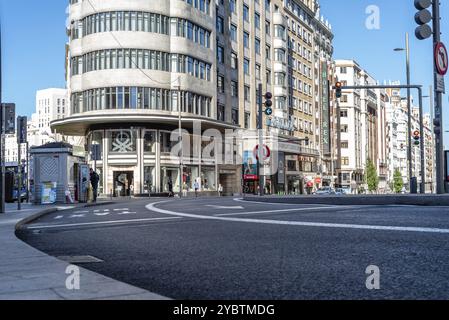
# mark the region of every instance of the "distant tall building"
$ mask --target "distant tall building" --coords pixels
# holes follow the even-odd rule
[[[52,88],[37,91],[36,96],[36,112],[31,119],[34,127],[37,131],[37,135],[34,136],[30,142],[31,145],[42,145],[50,142],[54,142],[61,139],[61,135],[57,135],[51,130],[50,125],[52,121],[65,118],[69,114],[68,97],[68,92],[66,89]]]
[[[388,172],[389,170],[388,178],[389,184],[392,185],[394,172],[398,170],[401,174],[405,189],[409,190],[408,148],[409,136],[415,131],[420,130],[419,119],[419,108],[415,105],[412,96],[412,114],[411,121],[412,127],[408,131],[408,116],[407,101],[406,97],[401,96],[400,90],[387,90],[389,98],[389,103],[387,103],[387,138]],[[420,184],[422,176],[425,176],[426,186],[426,192],[435,191],[434,164],[434,136],[432,132],[430,114],[424,114],[423,117],[424,122],[423,126],[424,130],[423,134],[424,138],[425,157],[424,161],[425,167],[425,173],[421,173],[421,161],[420,146],[412,145],[412,161],[411,163],[413,175],[418,178]]]
[[[387,178],[388,172],[386,158],[386,136],[385,125],[386,115],[385,104],[388,99],[384,90],[359,89],[344,91],[340,101],[340,142],[341,164],[339,180],[342,186],[350,189],[353,194],[366,190],[366,166],[370,160],[376,168],[379,178],[379,192],[387,192]],[[354,60],[336,60],[336,75],[343,85],[374,85],[378,82]]]

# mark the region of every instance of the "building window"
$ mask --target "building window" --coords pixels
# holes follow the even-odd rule
[[[225,89],[224,83],[225,81],[223,76],[222,75],[218,75],[217,78],[217,88],[219,93],[224,93],[224,87]]]
[[[255,50],[256,54],[260,55],[260,40],[256,38],[255,41]]]
[[[236,13],[236,9],[237,5],[236,4],[236,0],[229,0],[230,8],[231,13]]]
[[[232,110],[232,115],[231,113],[232,119],[232,124],[235,125],[239,125],[239,110],[233,109]]]
[[[251,128],[250,127],[250,114],[249,112],[245,112],[244,127],[247,129]]]
[[[243,8],[243,19],[245,22],[249,22],[249,7],[246,5],[244,5]]]
[[[250,100],[250,87],[246,85],[244,87],[244,99],[246,102],[250,102],[251,98]]]
[[[234,69],[238,69],[238,58],[236,53],[234,52],[232,52],[231,55],[231,68]]]
[[[223,34],[224,32],[224,19],[222,17],[218,16],[217,17],[216,26],[217,32]]]
[[[230,34],[231,40],[237,42],[237,26],[236,26],[233,24],[231,24],[230,29]]]
[[[260,14],[256,13],[255,14],[254,18],[255,28],[259,30],[260,30]]]
[[[224,122],[225,120],[225,107],[226,106],[219,104],[217,108],[217,120],[222,121]]]
[[[156,153],[156,131],[145,131],[144,136],[144,151],[145,153],[154,154]]]
[[[243,41],[244,47],[248,49],[250,48],[249,39],[249,34],[246,32],[244,32],[243,37]]]
[[[238,83],[235,81],[231,81],[231,96],[236,97],[238,97]]]
[[[249,75],[250,73],[250,64],[249,60],[245,58],[244,61],[244,73],[245,75]]]
[[[222,64],[224,63],[224,48],[221,46],[217,46],[217,61]]]

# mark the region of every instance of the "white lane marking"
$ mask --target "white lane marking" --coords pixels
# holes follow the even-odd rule
[[[182,219],[182,217],[170,217],[166,218],[158,218],[136,219],[125,220],[105,221],[99,222],[77,223],[69,224],[47,225],[40,225],[30,226],[26,228],[31,230],[35,229],[48,229],[52,228],[69,227],[81,226],[98,225],[116,224],[120,224],[134,222],[145,222],[154,221],[167,220]]]
[[[89,211],[74,211],[75,214],[82,214],[89,213]]]
[[[289,206],[296,205],[298,204],[281,203],[274,203],[266,202],[248,201],[243,199],[245,198],[233,198],[233,201],[247,203],[245,204],[249,204],[253,203],[256,204],[273,205],[284,205]]]
[[[56,220],[61,219],[64,217],[61,215],[59,215],[53,218]]]
[[[70,218],[82,218],[86,216],[85,214],[73,214],[68,217]]]
[[[105,216],[110,214],[110,212],[94,212],[94,215],[99,216]]]
[[[119,208],[121,209],[118,208],[116,209],[112,209],[115,211],[127,211],[130,209],[128,208]]]
[[[168,215],[182,217],[209,220],[214,220],[236,222],[282,225],[296,226],[317,227],[334,228],[357,229],[371,230],[392,231],[417,232],[426,233],[432,233],[449,234],[449,229],[432,228],[422,227],[411,227],[389,226],[364,225],[348,224],[324,223],[292,221],[269,220],[257,219],[231,218],[199,215],[175,212],[158,208],[155,205],[166,203],[168,201],[166,201],[148,204],[146,208],[151,211]]]
[[[347,208],[352,208],[348,206],[335,206],[329,207],[331,206],[327,206],[325,207],[315,207],[303,208],[289,209],[271,210],[261,211],[245,212],[235,213],[217,214],[213,216],[224,216],[245,215],[249,215],[260,214],[273,213],[273,214],[277,213],[290,212],[300,211],[319,210],[326,209]]]
[[[210,207],[216,209],[229,209],[242,210],[245,208],[241,206],[228,206],[212,205],[207,205],[205,206]]]
[[[137,213],[135,212],[131,212],[126,211],[117,213],[119,215],[135,214]]]

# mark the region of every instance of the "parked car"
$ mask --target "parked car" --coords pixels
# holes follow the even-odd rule
[[[323,187],[319,189],[313,194],[320,195],[335,195],[336,193],[334,189],[330,187]]]
[[[27,195],[26,190],[25,188],[22,188],[20,196],[21,196],[22,203],[25,199],[26,200]],[[17,201],[18,199],[18,189],[15,188],[13,191],[13,201]]]
[[[345,195],[350,194],[350,190],[346,188],[337,188],[335,191],[336,194],[339,195]]]

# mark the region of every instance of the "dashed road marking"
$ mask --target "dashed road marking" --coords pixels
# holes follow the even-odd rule
[[[241,206],[229,206],[213,205],[205,205],[206,207],[210,207],[216,209],[227,209],[242,210],[245,208]]]
[[[182,217],[165,217],[163,218],[157,218],[135,219],[123,220],[107,221],[93,222],[81,223],[65,224],[43,225],[37,225],[29,226],[26,228],[30,230],[41,229],[47,229],[58,228],[69,227],[84,226],[105,225],[124,224],[126,223],[143,222],[160,221],[182,219]]]
[[[73,214],[68,217],[70,218],[82,218],[86,216],[85,214]]]

